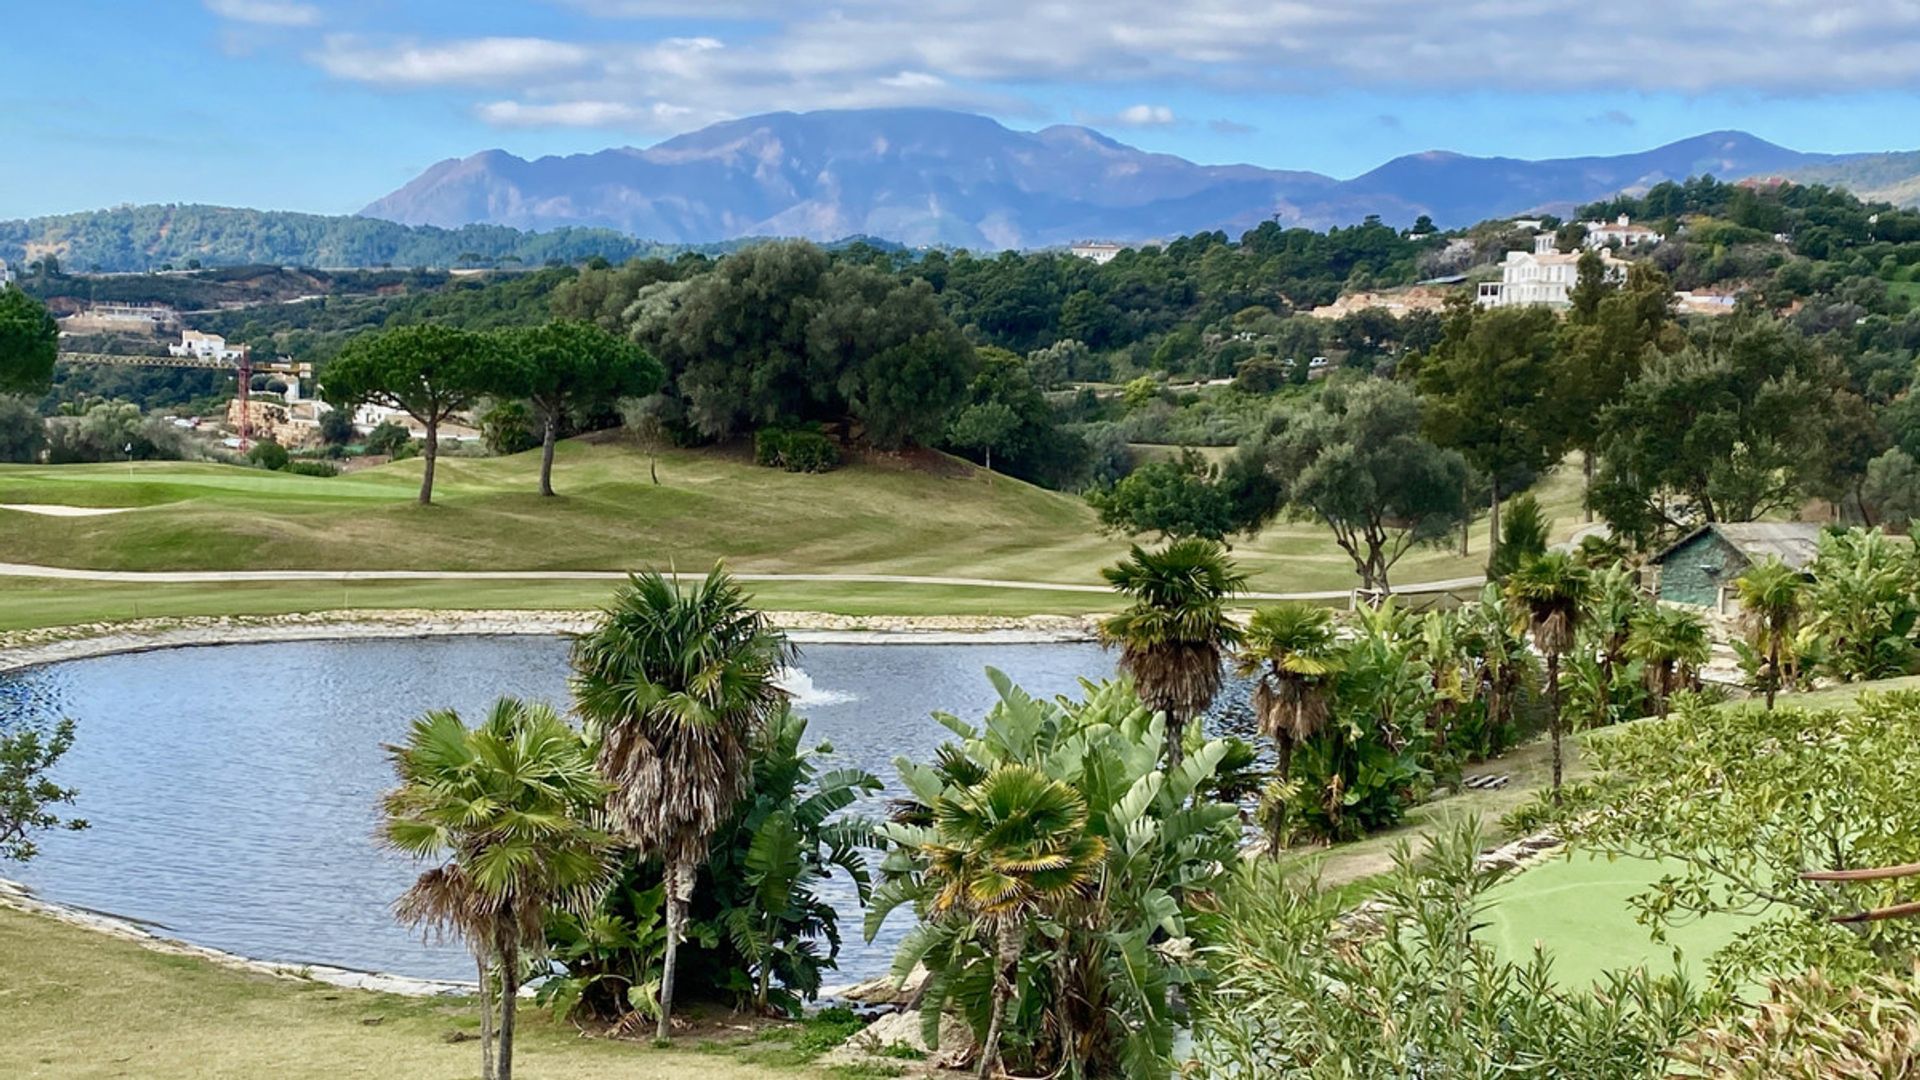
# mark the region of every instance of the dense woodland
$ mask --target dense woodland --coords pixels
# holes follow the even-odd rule
[[[1920,259],[1920,214],[1817,186],[1726,184],[1705,177],[1582,208],[1575,220],[1628,213],[1670,237],[1640,252],[1626,281],[1605,281],[1592,260],[1568,312],[1477,310],[1464,301],[1507,251],[1532,241],[1504,221],[1453,232],[1393,229],[1375,220],[1322,232],[1263,224],[1237,238],[1210,232],[1124,252],[1103,266],[1059,252],[976,254],[771,241],[720,256],[697,252],[458,276],[393,270],[307,276],[324,296],[301,303],[226,304],[193,319],[200,328],[323,364],[365,331],[428,323],[482,332],[580,319],[636,343],[662,364],[665,384],[647,399],[577,408],[560,422],[566,432],[627,420],[684,446],[809,430],[845,449],[938,446],[1046,486],[1088,493],[1116,531],[1229,537],[1285,513],[1327,522],[1368,584],[1384,587],[1400,552],[1453,537],[1479,506],[1497,508],[1571,453],[1585,464],[1593,508],[1628,542],[1645,548],[1695,523],[1807,511],[1901,529],[1920,503],[1920,407],[1911,396],[1920,317],[1911,307]],[[194,290],[274,287],[235,271],[120,278],[73,277],[39,264],[23,283],[39,296],[191,300]],[[66,372],[45,410],[121,396],[151,408],[218,391],[202,376]],[[1375,307],[1327,320],[1308,313],[1342,294],[1465,276],[1458,304],[1397,318]],[[1677,313],[1675,288],[1738,295],[1734,313],[1714,318]],[[1150,446],[1232,448],[1226,458],[1142,452]],[[1565,247],[1579,242],[1582,227],[1550,220]],[[1354,453],[1392,435],[1391,452]]]

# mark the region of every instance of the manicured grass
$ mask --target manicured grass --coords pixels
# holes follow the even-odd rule
[[[245,582],[202,584],[122,584],[0,577],[0,631],[160,617],[266,615],[357,609],[524,610],[597,610],[606,604],[615,586],[610,582],[421,581],[333,583],[323,582]],[[1113,609],[1119,601],[1103,594],[950,586],[783,582],[747,584],[756,604],[769,610],[823,612],[859,616],[898,615],[971,615],[1016,617],[1037,614],[1079,614]]]
[[[1125,552],[1125,540],[1101,534],[1084,500],[982,472],[937,455],[862,460],[827,475],[796,475],[757,467],[730,451],[670,451],[659,455],[660,486],[650,483],[646,454],[620,445],[571,441],[561,445],[555,483],[563,497],[546,501],[533,492],[537,455],[442,460],[435,507],[412,503],[421,465],[413,460],[334,478],[309,478],[210,464],[0,466],[0,502],[139,508],[124,514],[69,519],[0,510],[8,543],[0,560],[98,569],[626,569],[651,565],[703,568],[721,555],[741,571],[915,574],[1098,584],[1097,570]],[[1280,591],[1343,589],[1355,583],[1349,560],[1315,522],[1280,522],[1234,548],[1259,590]],[[1482,533],[1465,559],[1448,549],[1411,552],[1395,570],[1396,580],[1409,583],[1478,573],[1486,543]],[[1543,500],[1567,532],[1573,527],[1578,478],[1564,468],[1542,487]]]
[[[478,1015],[465,1001],[415,1000],[233,972],[199,960],[166,955],[49,919],[0,908],[0,1074],[14,1079],[137,1077],[146,1080],[256,1080],[262,1078],[404,1077],[408,1080],[470,1080],[479,1070],[477,1042],[448,1040],[477,1033]],[[574,1029],[530,1008],[523,1010],[516,1062],[517,1074],[540,1080],[599,1080],[605,1078],[728,1080],[822,1074],[820,1070],[786,1066],[758,1053],[749,1063],[694,1048],[657,1049],[643,1044],[581,1038]]]
[[[1638,859],[1613,860],[1585,854],[1549,860],[1501,882],[1492,890],[1483,937],[1507,959],[1523,963],[1538,946],[1551,957],[1557,984],[1568,990],[1587,987],[1607,971],[1641,967],[1658,974],[1680,969],[1696,980],[1705,974],[1705,958],[1731,941],[1747,918],[1729,915],[1686,921],[1669,929],[1666,944],[1653,941],[1648,928],[1636,922],[1630,898],[1648,889],[1664,874],[1679,869],[1660,862]]]

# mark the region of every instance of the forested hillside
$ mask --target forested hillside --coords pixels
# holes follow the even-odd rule
[[[262,264],[314,267],[450,267],[468,265],[539,265],[550,260],[571,262],[599,256],[618,261],[679,250],[605,229],[559,228],[537,234],[500,226],[471,225],[455,229],[407,226],[379,219],[192,205],[147,205],[0,222],[0,259],[22,265],[52,254],[67,268],[91,272],[131,272],[200,265],[219,266]]]

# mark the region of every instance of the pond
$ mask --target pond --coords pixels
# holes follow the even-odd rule
[[[417,871],[410,863],[375,847],[376,799],[392,780],[382,745],[402,738],[409,720],[430,708],[456,707],[472,722],[500,694],[566,703],[567,642],[551,637],[491,637],[291,643],[202,647],[82,660],[0,677],[0,727],[67,716],[78,722],[78,742],[58,770],[57,780],[81,792],[76,812],[92,822],[90,831],[48,836],[35,862],[7,870],[54,900],[149,922],[173,936],[257,958],[452,978],[470,977],[471,964],[458,944],[423,942],[392,922],[388,907]],[[924,759],[949,735],[929,714],[937,709],[976,719],[996,699],[983,668],[996,666],[1037,696],[1075,692],[1080,678],[1110,675],[1113,657],[1091,644],[807,645],[791,684],[799,711],[810,718],[809,742],[831,741],[837,761],[874,771],[897,794],[896,755]],[[837,879],[832,888],[847,940],[833,985],[883,974],[910,917],[899,912],[873,946],[862,943],[850,885]],[[867,806],[879,813],[885,793]]]

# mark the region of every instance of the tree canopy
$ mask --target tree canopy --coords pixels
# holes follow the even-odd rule
[[[1443,541],[1468,518],[1465,494],[1469,473],[1460,453],[1437,446],[1422,434],[1423,403],[1406,384],[1370,381],[1328,389],[1316,403],[1288,421],[1280,431],[1240,451],[1274,480],[1285,508],[1295,516],[1318,519],[1332,529],[1337,544],[1347,553],[1366,588],[1388,590],[1390,568],[1413,546]]]
[[[552,495],[551,473],[555,439],[574,411],[607,407],[620,397],[640,397],[658,391],[665,377],[659,363],[633,343],[589,322],[556,320],[542,326],[502,332],[501,382],[492,388],[496,393],[525,398],[541,425],[543,454],[540,478],[541,494]]]
[[[58,347],[58,326],[53,317],[41,303],[18,288],[0,285],[0,394],[40,394],[51,384]]]
[[[440,425],[471,406],[482,396],[509,382],[509,370],[496,343],[484,335],[431,323],[359,335],[323,370],[322,392],[334,404],[345,407],[368,403],[404,412],[425,428],[424,470],[419,500],[424,505],[431,501]]]

